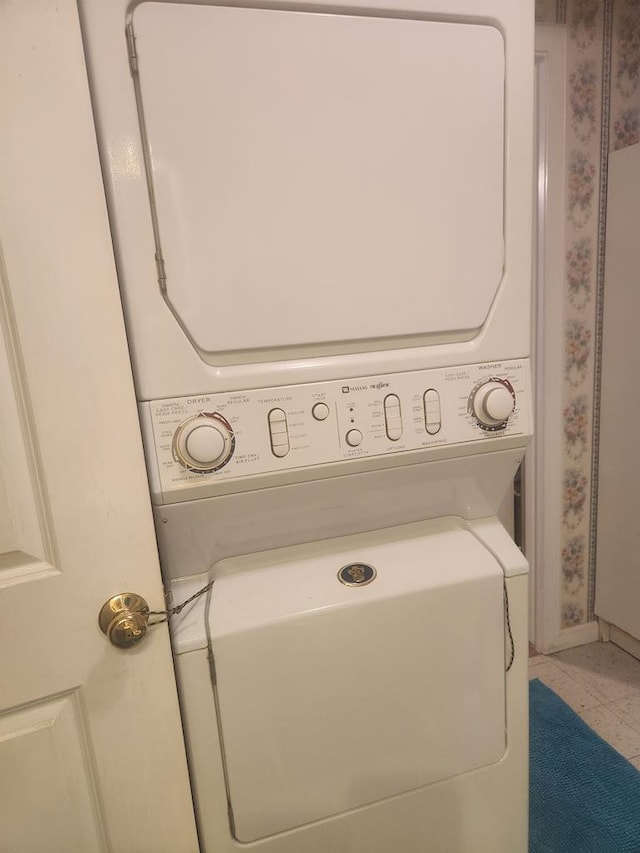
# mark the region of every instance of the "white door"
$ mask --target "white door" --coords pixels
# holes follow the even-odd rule
[[[130,372],[104,200],[76,4],[73,0],[25,0],[0,5],[0,81],[4,128],[0,137],[0,299],[0,690],[0,852],[5,853],[90,853],[94,851],[191,853],[197,846],[173,670],[166,625],[152,628],[143,643],[132,650],[115,649],[97,627],[101,603],[121,591],[143,594],[154,610],[162,607],[162,592]]]

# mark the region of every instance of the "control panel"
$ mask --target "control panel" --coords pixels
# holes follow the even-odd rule
[[[515,361],[408,372],[379,376],[161,400],[140,404],[154,498],[167,503],[255,487],[240,484],[251,478],[308,470],[310,480],[316,467],[323,466],[324,476],[375,467],[375,459],[424,450],[424,462],[435,449],[449,448],[448,457],[462,452],[461,445],[493,442],[501,438],[523,436],[523,446],[531,430],[528,360]],[[364,466],[338,465],[359,460],[374,463]],[[274,482],[287,482],[287,478],[273,477]],[[475,449],[498,449],[495,445]]]

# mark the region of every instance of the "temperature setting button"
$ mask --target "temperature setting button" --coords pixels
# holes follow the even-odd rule
[[[268,415],[268,424],[272,451],[274,455],[279,458],[283,458],[289,453],[290,447],[287,418],[286,413],[280,408],[273,408]]]
[[[326,420],[329,415],[330,411],[329,407],[326,403],[320,402],[315,404],[312,408],[312,414],[315,420],[320,421]]]
[[[440,394],[434,389],[428,389],[423,396],[425,427],[428,434],[433,435],[437,434],[441,428],[441,415]]]
[[[483,382],[475,388],[469,399],[469,411],[475,418],[481,428],[489,430],[497,430],[505,427],[509,418],[515,409],[515,393],[511,384],[505,379],[494,377]]]
[[[209,473],[223,467],[232,457],[235,447],[235,438],[231,426],[223,416],[216,412],[212,413],[201,413],[184,421],[175,432],[173,442],[173,453],[176,460],[188,470],[200,473]]]
[[[345,439],[347,443],[350,447],[356,447],[360,445],[363,439],[363,435],[361,431],[357,429],[352,429],[347,432]]]
[[[388,394],[384,400],[384,409],[386,433],[389,439],[393,441],[397,441],[401,438],[403,431],[400,401],[397,395],[393,394]]]

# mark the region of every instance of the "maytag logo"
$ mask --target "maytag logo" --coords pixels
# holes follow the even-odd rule
[[[360,385],[350,386],[342,386],[342,393],[346,393],[362,391],[368,390],[369,386],[365,385]]]

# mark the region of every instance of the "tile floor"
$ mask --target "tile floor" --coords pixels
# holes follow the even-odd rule
[[[529,677],[540,679],[568,704],[595,731],[633,764],[636,768],[640,769],[640,662],[613,644],[598,642],[563,651],[549,656],[535,655],[529,658]]]

